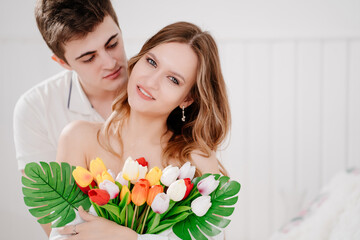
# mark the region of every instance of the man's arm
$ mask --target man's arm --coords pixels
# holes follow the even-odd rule
[[[21,97],[15,107],[14,114],[14,140],[16,153],[16,157],[18,162],[18,169],[21,170],[23,176],[25,176],[24,171],[26,163],[30,162],[49,161],[55,161],[56,150],[48,138],[48,136],[42,113],[40,112],[39,108],[33,106],[23,97]],[[41,224],[42,228],[49,237],[51,229],[51,224]]]
[[[46,121],[46,110],[42,105],[41,99],[31,98],[21,97],[17,103],[14,110],[13,126],[14,128],[14,140],[16,153],[16,157],[18,162],[18,170],[24,170],[26,163],[43,161],[47,162],[51,161],[55,161],[56,155],[56,147],[49,139],[48,127]]]

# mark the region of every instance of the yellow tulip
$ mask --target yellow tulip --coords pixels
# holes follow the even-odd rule
[[[125,204],[129,204],[131,200],[131,194],[129,188],[125,185],[123,185],[120,193],[120,200],[123,200],[124,196],[125,198],[126,193],[129,193],[129,198],[128,196],[127,203]]]
[[[97,158],[93,160],[90,163],[90,172],[94,175],[92,176],[97,177],[98,175],[102,175],[103,172],[107,170],[105,165],[101,159],[99,158]]]
[[[108,180],[114,183],[115,183],[115,181],[111,175],[111,173],[110,175],[107,171],[103,171],[102,173],[97,175],[96,177],[96,181],[98,185],[105,180]]]
[[[162,173],[162,170],[160,168],[156,167],[155,167],[151,169],[148,173],[145,178],[146,179],[149,181],[151,187],[152,186],[159,184]]]
[[[78,166],[77,166],[75,170],[72,173],[75,180],[80,187],[87,187],[92,183],[93,179],[93,175],[86,169],[82,167]]]

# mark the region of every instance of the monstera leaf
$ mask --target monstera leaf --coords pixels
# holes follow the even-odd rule
[[[226,218],[232,214],[235,208],[230,206],[234,205],[237,201],[239,196],[235,196],[240,190],[241,185],[235,181],[229,181],[230,178],[226,176],[221,176],[221,178],[219,174],[214,174],[216,180],[220,181],[218,188],[210,195],[211,199],[212,205],[208,211],[204,216],[200,217],[196,216],[195,214],[191,214],[184,220],[175,224],[173,227],[173,231],[179,238],[187,240],[187,239],[192,240],[191,235],[196,239],[207,239],[207,236],[211,237],[217,235],[221,233],[221,229],[226,227],[230,223],[230,219]],[[205,174],[200,177],[193,180],[194,185],[196,186],[198,182],[204,178],[208,177],[211,174]],[[192,190],[197,191],[195,188]]]
[[[29,207],[31,207],[30,212],[33,216],[38,218],[39,223],[44,224],[54,222],[52,227],[61,227],[74,220],[76,216],[74,209],[77,209],[77,207],[82,206],[87,210],[91,205],[87,195],[84,194],[76,184],[72,174],[75,167],[71,167],[68,163],[64,163],[50,162],[50,164],[44,162],[36,163],[33,162],[26,165],[25,170],[26,177],[22,177],[24,200],[25,204]]]

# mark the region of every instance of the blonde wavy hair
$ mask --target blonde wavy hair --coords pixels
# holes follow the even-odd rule
[[[173,110],[168,117],[167,122],[168,131],[172,131],[172,135],[162,153],[162,161],[163,167],[169,164],[170,159],[177,158],[179,166],[188,161],[192,162],[191,154],[195,151],[206,157],[210,157],[212,151],[216,151],[227,135],[229,131],[231,120],[228,99],[224,79],[222,74],[217,46],[212,36],[207,32],[202,31],[199,27],[193,24],[185,22],[179,22],[168,25],[162,29],[152,37],[146,41],[139,53],[128,61],[128,71],[130,75],[132,70],[138,61],[153,48],[161,44],[173,42],[188,44],[196,54],[198,58],[198,63],[196,81],[190,92],[190,96],[194,101],[190,106],[185,109],[186,117],[186,122],[181,122],[182,110],[178,107]],[[108,150],[122,159],[122,152],[116,153],[110,145],[110,136],[115,136],[119,139],[120,149],[123,150],[123,143],[120,134],[123,124],[129,116],[130,112],[130,108],[126,89],[121,92],[112,105],[113,112],[104,125],[101,131],[105,135],[105,140],[103,146]],[[228,175],[222,164],[218,161],[220,170],[224,175]],[[200,175],[201,171],[197,171],[196,176]]]

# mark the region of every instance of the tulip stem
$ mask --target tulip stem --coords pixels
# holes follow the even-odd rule
[[[136,217],[136,214],[138,207],[139,206],[135,205],[135,209],[134,210],[132,222],[131,227],[131,229],[133,229],[134,221]]]
[[[127,227],[128,221],[128,205],[125,205],[126,209],[125,207],[125,227]]]
[[[150,208],[151,207],[147,205],[146,213],[145,216],[144,220],[140,233],[141,235],[143,232],[144,228],[148,215]]]
[[[141,216],[140,217],[140,221],[139,219],[138,225],[136,229],[138,229],[138,228],[143,220],[146,210],[148,206],[147,204],[144,211],[143,210]]]

